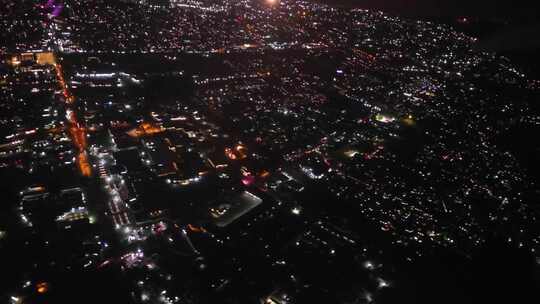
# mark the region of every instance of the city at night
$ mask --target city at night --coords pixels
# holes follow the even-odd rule
[[[526,1],[364,0],[2,0],[0,12],[0,220],[0,304],[108,303],[135,304],[324,304],[540,303],[540,12]]]

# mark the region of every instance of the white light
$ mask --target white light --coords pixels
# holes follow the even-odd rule
[[[371,261],[367,261],[363,263],[364,268],[367,268],[365,269],[371,270],[375,268],[373,263]]]
[[[381,278],[378,278],[378,288],[381,289],[387,287],[391,286],[390,285],[390,284]]]
[[[302,210],[298,207],[294,207],[291,211],[294,215],[300,215],[301,211]]]
[[[150,298],[148,294],[147,293],[143,293],[141,296],[141,300],[144,301],[148,301]]]

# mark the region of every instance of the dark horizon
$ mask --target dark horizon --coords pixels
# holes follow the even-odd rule
[[[383,1],[373,0],[321,0],[321,2],[337,5],[351,6],[368,9],[375,9],[384,11],[389,13],[412,17],[434,17],[443,18],[464,16],[491,19],[497,19],[503,21],[536,22],[540,21],[540,12],[535,9],[535,5],[531,1],[519,0],[510,2],[501,0],[493,1],[482,0],[478,1],[456,0],[387,0]]]

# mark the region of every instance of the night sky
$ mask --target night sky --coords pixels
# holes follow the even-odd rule
[[[514,19],[518,18],[523,21],[523,19],[539,20],[540,12],[534,9],[535,5],[535,1],[520,0],[510,1],[494,0],[496,1],[482,0],[323,0],[330,3],[349,5],[374,9],[379,9],[400,14],[406,14],[412,16],[443,16],[443,17],[464,15],[471,16],[476,16],[492,18]]]

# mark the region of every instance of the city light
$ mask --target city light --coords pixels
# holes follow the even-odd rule
[[[36,291],[41,294],[43,294],[47,292],[49,288],[48,284],[45,282],[41,282],[37,284],[36,285]]]
[[[98,302],[104,297],[146,303],[254,302],[283,304],[304,302],[377,303],[393,298],[413,304],[421,294],[427,302],[437,302],[426,289],[426,268],[442,294],[449,294],[456,303],[469,301],[478,292],[488,303],[491,295],[466,282],[440,278],[460,278],[491,260],[540,261],[540,231],[536,208],[539,180],[531,166],[538,151],[537,130],[540,125],[538,55],[527,48],[538,35],[529,34],[517,53],[511,43],[492,47],[488,38],[517,30],[514,26],[527,18],[495,14],[498,18],[485,17],[493,7],[456,14],[439,6],[407,5],[417,15],[430,10],[430,20],[409,15],[402,8],[387,12],[389,3],[336,3],[325,1],[266,0],[121,0],[5,1],[0,12],[4,27],[0,34],[0,172],[5,204],[0,222],[0,248],[15,257],[10,271],[6,271],[5,302]],[[536,291],[524,263],[512,263],[512,273],[521,280],[517,292],[496,274],[491,279],[501,284],[494,297],[520,300]],[[79,294],[72,284],[91,291]],[[472,272],[481,281],[486,274]]]

